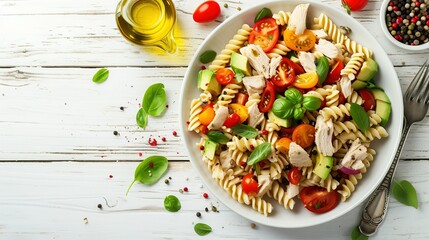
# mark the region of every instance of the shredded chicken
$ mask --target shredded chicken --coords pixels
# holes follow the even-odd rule
[[[298,55],[299,60],[305,71],[308,72],[316,71],[315,58],[313,54],[309,52],[300,51]]]
[[[331,42],[324,39],[320,39],[318,43],[318,44],[315,45],[315,49],[320,52],[324,54],[326,56],[331,59],[340,59],[342,55],[341,51]]]
[[[323,116],[319,115],[316,120],[315,129],[316,129],[315,136],[315,141],[318,151],[322,153],[323,156],[331,156],[334,154],[334,150],[335,150],[332,144],[332,137],[334,130],[332,119],[329,119],[326,123],[324,120]]]
[[[341,80],[340,81],[341,91],[346,99],[347,98],[352,94],[352,92],[351,79],[347,76],[342,76]]]
[[[344,157],[341,162],[341,165],[348,168],[356,170],[363,169],[364,165],[362,161],[363,160],[367,157],[368,153],[367,152],[367,148],[363,145],[361,144],[359,139],[356,139],[352,144],[350,148]]]
[[[218,107],[215,107],[215,116],[211,123],[209,124],[208,129],[218,129],[223,126],[223,124],[228,116],[229,114],[228,107],[220,105],[215,105]]]
[[[270,175],[262,174],[263,175],[258,175],[258,184],[259,190],[257,196],[263,196],[271,187],[273,181],[272,180],[270,177]]]
[[[290,162],[293,166],[300,167],[307,167],[312,166],[312,161],[309,156],[307,152],[299,145],[294,142],[291,142],[290,145],[289,152],[289,156]]]
[[[233,168],[237,165],[236,164],[230,153],[231,152],[227,150],[220,152],[219,159],[220,160],[222,167],[222,169],[225,171],[229,169]]]
[[[293,184],[289,184],[287,187],[286,191],[286,195],[285,197],[286,199],[290,199],[298,195],[299,193],[299,189],[298,185]]]
[[[248,109],[248,115],[249,113],[248,121],[248,125],[252,127],[255,127],[262,122],[264,118],[262,113],[260,112],[257,104],[252,104]]]
[[[324,39],[328,38],[328,36],[326,32],[322,29],[317,29],[319,30],[309,30],[311,31],[315,34],[318,39]]]
[[[262,49],[259,45],[250,44],[240,49],[241,54],[248,58],[248,60],[251,66],[256,70],[259,75],[263,75],[265,78],[269,78],[270,64],[270,60],[269,58]]]
[[[295,7],[289,19],[289,21],[287,29],[294,31],[296,35],[300,35],[303,34],[306,28],[306,22],[307,12],[309,5],[310,4],[300,4]]]
[[[282,56],[277,56],[279,57],[271,58],[270,62],[270,66],[269,75],[270,78],[276,75],[277,73],[277,69],[280,64],[281,60],[282,60]]]
[[[243,83],[249,95],[251,95],[255,93],[261,94],[263,92],[266,83],[264,77],[261,75],[257,75],[259,76],[254,76],[244,77],[243,79]]]

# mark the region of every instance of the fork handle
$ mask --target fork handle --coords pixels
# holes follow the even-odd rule
[[[405,126],[402,132],[402,137],[399,144],[398,148],[393,161],[385,177],[382,182],[378,187],[371,195],[364,207],[361,220],[359,227],[360,232],[366,236],[370,236],[374,234],[383,221],[387,212],[388,205],[390,196],[390,187],[397,164],[402,151],[403,146],[408,134],[409,130],[411,126],[404,117]]]

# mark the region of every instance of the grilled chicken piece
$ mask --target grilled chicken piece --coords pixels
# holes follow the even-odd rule
[[[332,119],[330,119],[326,123],[321,115],[319,115],[316,120],[315,130],[316,128],[315,137],[315,142],[318,150],[325,156],[331,156],[334,154],[334,150],[335,150],[332,144],[332,137],[334,130]]]
[[[315,58],[313,54],[309,52],[306,52],[300,51],[298,55],[299,60],[305,71],[308,72],[316,71]]]
[[[277,73],[277,69],[280,64],[281,60],[282,60],[282,56],[277,56],[279,57],[271,58],[270,62],[270,66],[269,75],[270,78],[276,75]]]
[[[243,83],[249,95],[249,96],[255,93],[261,94],[263,91],[265,87],[265,81],[264,76],[260,75],[256,76],[243,77]]]
[[[218,129],[223,126],[223,124],[228,116],[229,114],[228,108],[229,107],[216,105],[218,107],[215,107],[215,116],[211,123],[209,124],[208,129]]]
[[[364,145],[361,144],[359,139],[356,139],[352,144],[350,148],[342,160],[341,163],[342,166],[355,170],[363,169],[364,165],[362,161],[363,160],[368,156],[367,149]]]
[[[255,127],[263,121],[264,117],[264,115],[260,112],[257,104],[252,104],[248,109],[248,115],[249,113],[248,121],[248,125],[252,127]]]
[[[226,150],[221,152],[219,157],[222,167],[223,170],[226,171],[229,169],[234,168],[236,166],[236,162],[235,161],[232,157],[229,150]]]
[[[295,32],[296,35],[300,35],[303,34],[306,29],[306,25],[307,9],[308,11],[309,4],[298,4],[300,5],[296,6],[291,15],[289,19],[288,25],[287,29]]]
[[[269,175],[261,174],[263,175],[258,175],[258,184],[259,190],[257,196],[259,197],[264,195],[271,187],[273,181],[272,180]]]
[[[312,161],[309,156],[307,152],[299,145],[294,142],[291,142],[290,145],[289,152],[289,156],[290,162],[293,166],[300,167],[307,167],[312,166]]]
[[[251,66],[256,70],[259,75],[263,75],[265,78],[269,78],[270,64],[270,60],[269,58],[262,49],[259,45],[250,44],[240,49],[241,54],[248,58],[248,60]]]
[[[352,94],[352,92],[351,79],[347,76],[342,76],[341,80],[340,81],[341,91],[346,99],[347,98]]]
[[[315,49],[318,51],[322,53],[326,56],[331,59],[341,59],[342,54],[340,50],[331,42],[324,39],[320,39],[318,43],[318,44],[315,45]]]
[[[322,29],[317,29],[319,30],[311,30],[316,36],[316,38],[320,39],[324,39],[328,38],[328,36],[326,32]]]
[[[290,199],[298,195],[299,193],[299,189],[298,185],[293,184],[289,184],[287,187],[286,191],[286,195],[285,197],[286,199]]]

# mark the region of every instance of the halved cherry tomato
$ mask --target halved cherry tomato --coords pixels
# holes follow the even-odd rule
[[[248,96],[249,98],[248,94],[242,93],[238,93],[235,95],[234,102],[235,102],[242,105],[245,105],[248,100]]]
[[[215,116],[215,112],[213,106],[214,105],[209,104],[205,106],[200,114],[198,115],[200,123],[206,126],[207,126],[211,123]]]
[[[286,60],[289,65],[294,69],[296,75],[302,74],[306,72],[305,71],[301,65],[297,63],[296,63],[291,60],[287,58],[286,59],[288,60]]]
[[[239,115],[236,113],[231,113],[233,114],[229,115],[223,124],[225,127],[230,128],[234,127],[235,125],[240,123],[241,120]]]
[[[260,46],[264,52],[268,52],[272,50],[277,43],[277,42],[279,35],[279,31],[278,26],[275,19],[273,18],[266,18],[256,22],[253,27],[253,29],[249,36],[248,41],[251,44],[255,44]]]
[[[313,48],[316,42],[316,38],[315,34],[311,31],[307,29],[305,30],[303,34],[297,35],[296,35],[294,31],[286,29],[283,34],[284,40],[286,44],[287,47],[293,50],[298,51],[308,51]]]
[[[290,143],[293,141],[289,138],[287,137],[283,137],[278,140],[277,140],[275,144],[275,148],[279,151],[285,154],[288,154],[290,147]]]
[[[195,22],[201,23],[210,22],[214,20],[220,15],[221,11],[221,9],[219,5],[216,1],[206,1],[197,7],[193,14],[193,18]]]
[[[231,69],[225,68],[221,68],[216,71],[216,79],[218,83],[222,85],[226,85],[232,83],[234,79],[234,73]]]
[[[251,196],[256,195],[258,192],[258,184],[257,177],[252,173],[248,173],[250,174],[245,175],[242,180],[242,186],[243,192]]]
[[[336,207],[339,201],[339,194],[335,190],[328,192],[325,188],[317,186],[312,186],[308,187],[305,187],[300,191],[299,195],[303,203],[308,210],[314,213],[318,213],[318,214],[327,212],[331,210]]]
[[[302,176],[302,174],[298,167],[292,167],[289,171],[287,175],[290,183],[295,185],[299,183]]]
[[[277,74],[271,78],[272,83],[276,86],[279,87],[286,87],[290,85],[294,82],[295,78],[295,71],[290,63],[294,63],[293,62],[286,58],[282,58],[282,59],[277,69]]]
[[[242,123],[247,120],[248,116],[249,116],[248,113],[247,107],[243,105],[236,103],[234,103],[229,105],[229,106],[233,111],[233,112],[239,115],[240,117],[240,122]]]
[[[343,62],[339,60],[332,68],[332,69],[329,73],[324,83],[325,85],[327,84],[331,84],[336,83],[339,79],[340,81],[341,75],[340,73],[344,66]]]
[[[305,73],[297,76],[293,85],[294,86],[298,88],[304,89],[308,89],[312,88],[317,85],[318,81],[318,76],[316,72],[314,71],[312,72]]]
[[[346,100],[346,99],[343,93],[341,92],[340,91],[338,98],[339,104],[345,104]]]
[[[369,0],[341,0],[343,6],[346,10],[357,11],[361,10],[367,5],[368,1]]]
[[[292,134],[292,141],[299,145],[303,148],[306,148],[310,146],[314,143],[315,139],[315,129],[316,128],[311,125],[307,124],[299,124],[294,130]]]
[[[271,109],[275,99],[275,92],[273,84],[271,81],[268,81],[264,90],[261,97],[261,101],[259,102],[258,107],[260,112],[265,113],[269,111]]]
[[[373,95],[369,90],[365,89],[362,89],[358,91],[359,95],[362,97],[363,101],[363,106],[366,111],[373,110],[375,109],[376,103],[375,99]]]

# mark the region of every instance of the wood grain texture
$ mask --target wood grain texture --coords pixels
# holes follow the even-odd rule
[[[130,239],[196,239],[197,235],[193,232],[193,223],[202,222],[212,225],[213,231],[207,238],[213,239],[350,239],[351,229],[357,224],[360,211],[360,206],[339,219],[307,229],[294,229],[284,230],[258,225],[255,230],[250,227],[251,221],[243,218],[224,206],[215,197],[202,186],[199,178],[188,163],[170,163],[170,168],[161,181],[152,186],[137,184],[133,186],[128,196],[125,196],[125,191],[132,179],[133,172],[138,163],[2,163],[0,170],[0,209],[2,213],[0,219],[0,239],[33,239]],[[429,219],[429,215],[425,213],[428,207],[429,199],[427,176],[429,172],[429,161],[420,161],[416,162],[400,162],[397,174],[397,179],[410,179],[419,194],[419,210],[405,206],[392,199],[387,219],[380,231],[373,239],[426,239],[429,235],[429,229],[425,226]],[[182,209],[176,213],[170,213],[163,209],[163,198],[171,194],[176,195],[182,203]],[[186,186],[190,191],[182,194],[177,191]],[[162,180],[171,176],[170,184],[166,185]],[[216,206],[220,213],[211,212],[212,205]],[[209,199],[205,199],[200,196],[205,192],[209,193]],[[202,218],[196,218],[196,211],[201,212]],[[207,214],[204,210],[205,206],[211,210]],[[98,209],[97,204],[102,204],[102,210]],[[86,216],[88,224],[83,223]],[[413,224],[408,223],[414,218]]]

